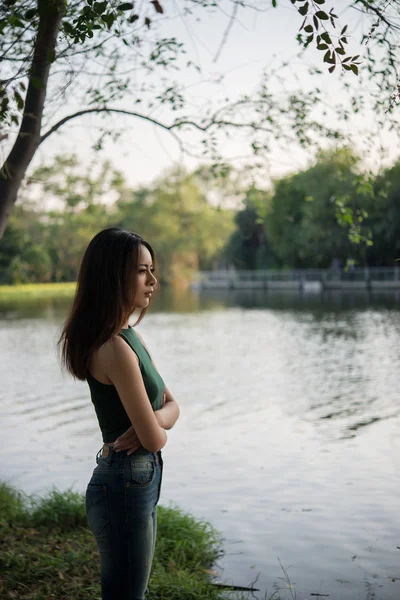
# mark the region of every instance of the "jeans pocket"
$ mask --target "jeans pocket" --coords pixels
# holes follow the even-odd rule
[[[100,534],[109,523],[109,513],[107,489],[106,485],[96,485],[88,483],[86,494],[86,511],[89,527],[96,538],[100,535]]]
[[[131,458],[130,465],[130,471],[131,479],[129,483],[128,482],[128,487],[146,487],[150,485],[154,480],[156,472],[155,464],[153,456],[137,456]]]

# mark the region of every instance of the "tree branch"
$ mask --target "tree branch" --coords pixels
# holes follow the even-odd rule
[[[180,139],[172,130],[176,126],[175,124],[167,125],[148,116],[136,112],[113,108],[93,108],[91,109],[84,109],[82,110],[67,116],[60,120],[45,133],[40,137],[40,144],[44,142],[48,137],[59,129],[68,122],[74,119],[87,114],[113,113],[135,117],[149,122],[165,130],[170,132],[182,148],[182,142]]]
[[[184,119],[176,121],[169,125],[148,116],[132,111],[121,109],[103,107],[105,108],[91,108],[81,110],[65,117],[52,126],[48,131],[41,136],[39,144],[42,144],[47,138],[58,130],[69,121],[88,114],[112,113],[135,117],[144,120],[157,126],[172,134],[182,149],[183,147],[182,141],[179,137],[173,130],[186,125],[190,126],[200,131],[206,132],[213,127],[222,127],[243,128],[241,129],[249,128],[255,131],[260,131],[271,132],[270,128],[254,123],[238,123],[234,121],[215,119],[216,114],[208,122],[203,125],[188,119]]]
[[[376,14],[380,19],[381,20],[391,27],[393,26],[386,18],[380,10],[376,7],[366,0],[358,0],[356,1],[360,3],[368,10],[370,10]]]
[[[234,0],[234,4],[232,14],[230,18],[229,22],[225,31],[221,42],[213,61],[215,63],[217,62],[220,55],[229,35],[229,34],[237,15],[239,4],[238,0]]]
[[[38,147],[47,87],[51,64],[51,57],[55,49],[59,27],[65,6],[64,0],[38,0],[39,23],[37,35],[35,40],[33,56],[21,125],[15,142],[5,162],[0,170],[0,239],[5,229],[8,217],[15,202],[18,190],[27,168],[31,161]]]

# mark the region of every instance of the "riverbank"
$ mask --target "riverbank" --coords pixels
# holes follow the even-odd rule
[[[0,486],[0,595],[3,600],[101,600],[98,552],[94,539],[87,525],[83,495],[69,490],[63,493],[54,490],[42,498],[27,496],[3,482]],[[159,511],[157,544],[150,584],[149,600],[222,600],[233,595],[213,584],[213,567],[222,552],[220,536],[209,524],[198,520],[176,508],[168,508],[160,506]]]
[[[47,296],[54,297],[54,298],[68,296],[72,297],[75,292],[76,284],[75,282],[68,282],[64,283],[44,283],[40,284],[36,283],[16,285],[0,285],[0,300],[32,298],[39,298]]]

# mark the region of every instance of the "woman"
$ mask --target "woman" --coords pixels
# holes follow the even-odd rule
[[[102,600],[143,600],[146,592],[154,551],[156,536],[156,507],[159,499],[163,464],[160,452],[167,440],[166,431],[174,425],[179,416],[178,405],[165,385],[154,364],[142,339],[129,324],[129,318],[134,311],[140,313],[135,324],[141,321],[149,305],[157,283],[155,276],[155,257],[151,246],[137,234],[117,228],[109,228],[98,233],[91,241],[84,255],[79,274],[75,298],[60,338],[63,363],[74,377],[88,382],[104,443],[96,458],[97,464],[86,490],[86,508],[89,525],[96,539],[100,554]]]

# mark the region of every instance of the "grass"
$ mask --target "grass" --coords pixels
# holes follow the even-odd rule
[[[44,296],[58,297],[61,296],[71,296],[75,293],[76,282],[69,282],[67,283],[57,283],[35,284],[7,285],[0,286],[0,300],[32,298],[40,298]]]
[[[69,490],[63,494],[55,489],[42,498],[27,496],[5,483],[0,483],[0,596],[2,600],[101,600],[98,550],[93,537],[87,526],[83,495]],[[232,594],[213,585],[210,570],[222,553],[221,549],[222,541],[219,535],[208,523],[198,520],[176,508],[168,508],[160,506],[159,511],[157,544],[150,585],[148,600],[224,600]]]

